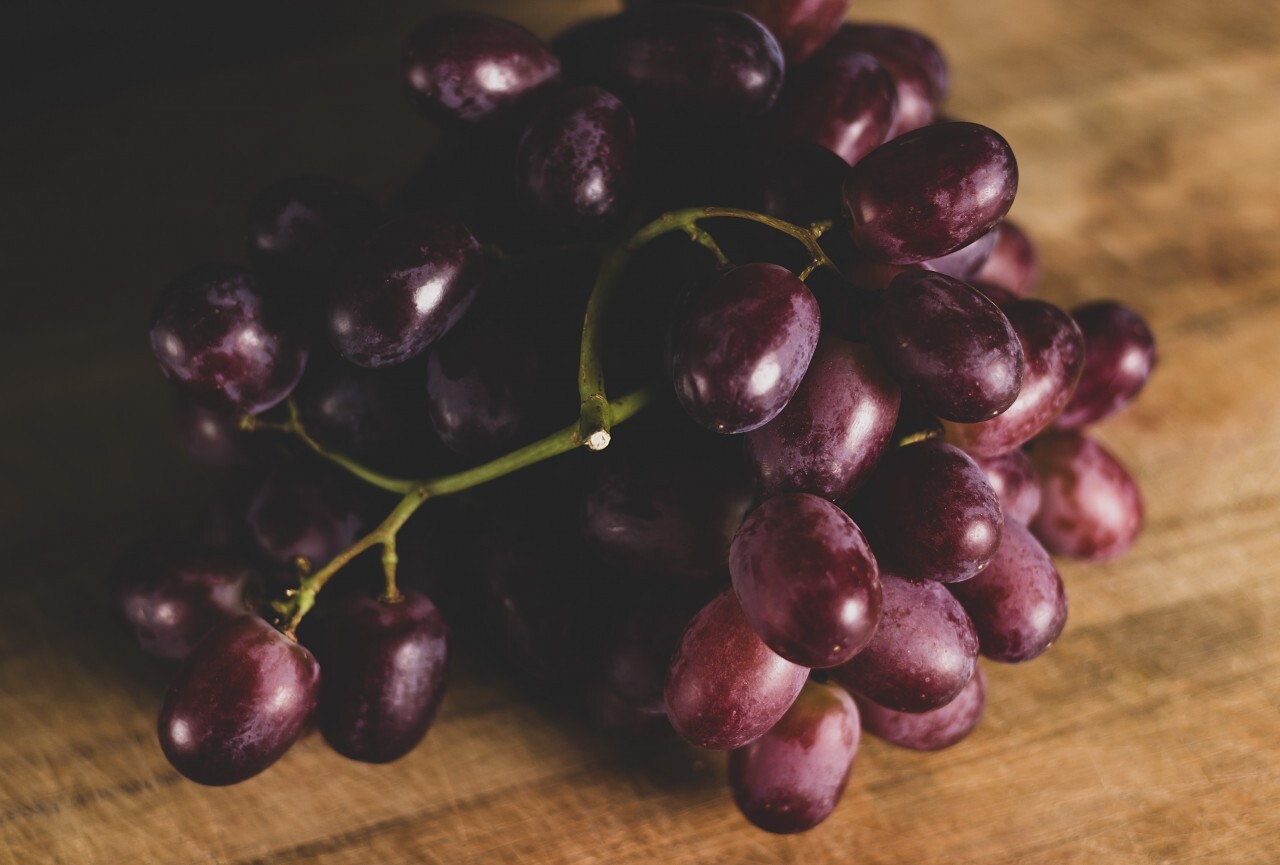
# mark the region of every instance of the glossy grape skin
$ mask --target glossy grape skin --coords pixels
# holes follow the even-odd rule
[[[256,279],[247,271],[233,265],[204,265],[186,272],[168,286],[155,307],[150,333],[151,346],[163,372],[193,398],[224,411],[257,414],[283,401],[301,378],[308,354],[278,318],[278,311],[269,306]]]
[[[942,584],[934,582],[910,582],[886,573],[881,575],[882,600],[879,624],[874,637],[862,652],[845,664],[831,671],[833,680],[880,705],[897,711],[920,713],[940,708],[955,699],[974,674],[979,647],[977,634],[962,607]]]
[[[451,12],[430,17],[414,30],[407,41],[403,62],[403,73],[409,96],[424,116],[435,122],[480,125],[506,122],[530,104],[540,91],[554,86],[560,78],[560,60],[535,36],[519,24],[488,15],[468,12]]]
[[[675,731],[696,747],[712,750],[734,750],[759,738],[777,723],[793,703],[807,679],[810,671],[777,655],[763,643],[746,618],[732,590],[727,590],[710,602],[689,623],[673,656],[664,692],[667,715]]]
[[[801,63],[828,42],[844,20],[851,5],[851,0],[709,0],[701,5],[726,7],[749,15],[765,26],[778,42],[783,51],[788,64]],[[689,5],[687,0],[627,0],[626,7],[639,9],[664,5]]]
[[[608,221],[619,214],[626,203],[636,171],[635,125],[628,109],[612,94],[595,86],[566,89],[552,98],[524,131],[517,157],[517,176],[537,216],[567,229],[588,227]]]
[[[981,467],[998,498],[1006,520],[1011,519],[1028,526],[1041,508],[1041,491],[1039,475],[1027,454],[1021,450],[1014,450],[1000,456],[975,458],[976,463]]]
[[[289,564],[299,557],[305,558],[315,567],[321,567],[355,542],[362,528],[362,520],[350,507],[338,487],[324,479],[280,473],[266,480],[250,502],[247,513],[247,520],[252,534],[260,549],[272,562]]]
[[[203,785],[220,786],[237,783],[256,775],[278,760],[307,728],[319,699],[320,667],[311,653],[258,617],[242,616],[223,623],[202,640],[171,681],[158,716],[158,734],[161,746],[170,763],[184,776]]]
[[[990,255],[983,265],[974,275],[975,280],[995,285],[1019,296],[1027,296],[1034,285],[1038,272],[1038,257],[1031,240],[1017,224],[1007,219],[996,228],[995,243]]]
[[[729,754],[729,783],[739,810],[753,825],[772,833],[787,834],[805,831],[821,823],[833,812],[844,792],[854,764],[861,733],[858,710],[853,698],[838,686],[809,682],[780,722],[754,742]]]
[[[744,435],[745,452],[761,498],[788,492],[811,493],[841,504],[848,500],[874,470],[890,441],[900,406],[900,390],[868,348],[825,335],[819,341],[804,379],[785,409],[769,423]]]
[[[380,218],[380,204],[372,195],[359,188],[339,180],[322,176],[299,176],[280,180],[265,188],[250,205],[247,222],[247,254],[252,267],[268,281],[298,291],[314,293],[331,283]]]
[[[1022,347],[1008,319],[995,304],[964,283],[939,273],[915,270],[898,275],[884,292],[876,309],[867,315],[864,330],[875,353],[906,394],[928,410],[944,419],[973,422],[992,418],[1009,408],[1018,396],[1023,380],[1024,359]]]
[[[1040,510],[1031,525],[1032,531],[1050,553],[1091,561],[1100,561],[1116,557],[1128,550],[1142,530],[1144,519],[1144,505],[1139,487],[1121,463],[1099,443],[1078,433],[1054,433],[1037,439],[1032,450],[1032,459],[1040,476],[1042,500]]]
[[[761,174],[762,192],[760,208],[762,212],[801,225],[837,218],[841,211],[841,185],[848,166],[841,158],[826,148],[816,144],[803,144],[782,148],[765,166]]]
[[[975,667],[974,675],[958,696],[946,705],[925,713],[905,713],[882,707],[866,699],[857,699],[863,730],[886,741],[904,748],[920,751],[936,751],[952,746],[965,738],[976,728],[982,716],[986,699],[986,679],[981,667]]]
[[[1157,357],[1154,337],[1141,316],[1116,301],[1097,301],[1072,309],[1072,316],[1082,332],[1085,353],[1082,372],[1074,394],[1054,423],[1056,429],[1077,429],[1110,417],[1129,405],[1144,388],[1156,365]]]
[[[976,456],[996,456],[1021,446],[1050,425],[1070,399],[1080,375],[1084,358],[1083,338],[1077,325],[1063,310],[1039,300],[1015,300],[1000,307],[1017,334],[1022,347],[1025,361],[1022,388],[1012,406],[998,416],[979,423],[945,423],[947,440]]]
[[[464,225],[446,217],[417,214],[399,218],[380,227],[361,250],[355,270],[335,292],[329,314],[329,331],[334,345],[347,360],[364,367],[380,367],[404,362],[420,354],[455,325],[473,302],[484,280],[481,246]]]
[[[797,493],[772,496],[748,516],[732,541],[729,564],[733,585],[745,617],[769,648],[791,662],[812,668],[832,667],[847,662],[870,643],[880,616],[881,589],[877,562],[861,530],[845,512],[827,500],[809,494]]]
[[[851,166],[885,141],[895,122],[897,109],[896,87],[890,74],[870,55],[854,52],[821,56],[797,69],[790,75],[773,118],[777,139],[784,143],[811,143],[826,147]]]
[[[1062,581],[1047,552],[1025,527],[1015,521],[1006,524],[1000,548],[985,570],[972,579],[949,587],[967,612],[979,637],[982,656],[1004,663],[1019,663],[1031,660],[1043,654],[1060,634],[1067,619],[1067,598]]]
[[[894,78],[898,95],[897,120],[891,138],[931,124],[935,118],[937,107],[945,97],[949,86],[949,71],[945,59],[934,42],[924,35],[910,29],[886,25],[862,24],[845,24],[835,34],[822,54],[864,52],[874,57]]]
[[[980,271],[993,253],[1000,228],[996,227],[966,246],[944,256],[919,263],[924,269],[938,272],[962,281],[968,281]]]
[[[934,580],[947,583],[965,581],[983,569],[999,547],[1004,521],[996,495],[973,459],[953,446],[935,439],[891,449],[858,498],[866,510],[864,526],[881,565],[888,572],[911,580]]]
[[[845,209],[851,221],[853,241],[870,258],[898,265],[939,258],[970,244],[994,228],[1011,206],[1018,186],[1018,166],[1006,141],[992,130],[974,123],[952,122],[924,127],[892,140],[868,154],[848,173],[843,188]]]
[[[812,358],[820,332],[820,311],[810,290],[787,269],[771,264],[749,264],[730,270],[696,298],[673,333],[672,366],[676,394],[682,406],[697,423],[716,432],[739,433],[760,427],[778,415],[796,392]]]
[[[354,595],[320,612],[322,632],[314,651],[324,673],[317,719],[318,726],[327,743],[346,757],[368,763],[387,763],[406,755],[423,739],[434,720],[445,691],[450,652],[447,627],[435,605],[423,595],[409,591],[396,604]]]

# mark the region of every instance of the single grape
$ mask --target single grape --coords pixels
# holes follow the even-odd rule
[[[1042,496],[1039,475],[1027,454],[1021,450],[1014,450],[1000,456],[975,458],[976,463],[981,467],[998,498],[1006,520],[1011,519],[1028,526],[1040,509]]]
[[[1026,528],[1013,520],[1006,524],[1000,548],[985,570],[972,579],[949,587],[967,612],[978,635],[982,655],[998,662],[1015,663],[1029,661],[1044,653],[1062,631],[1067,617],[1067,599],[1061,578],[1045,550]]]
[[[934,580],[946,583],[968,580],[985,567],[999,547],[1004,521],[996,495],[973,459],[959,449],[935,439],[890,449],[859,497],[860,514],[865,509],[864,525],[880,563],[887,572],[912,580]]]
[[[183,664],[168,687],[159,715],[158,734],[163,752],[175,769],[191,780],[210,786],[230,785],[248,779],[275,763],[306,729],[317,707],[321,669],[311,653],[258,617],[242,616],[223,623],[205,637]]]
[[[851,0],[710,0],[702,5],[713,5],[734,9],[751,16],[765,26],[780,44],[788,64],[801,63],[828,42],[844,20],[851,5]],[[637,9],[662,5],[687,5],[687,0],[627,0],[626,7]]]
[[[552,98],[524,131],[517,157],[517,173],[521,184],[538,217],[568,229],[597,226],[621,214],[635,177],[637,159],[634,122],[628,109],[612,94],[595,86],[566,89]]]
[[[330,449],[358,459],[372,458],[393,444],[402,430],[402,408],[397,404],[400,396],[393,380],[383,373],[355,366],[329,353],[313,355],[306,374],[293,395],[301,418],[309,434]]]
[[[422,740],[433,722],[444,694],[449,660],[448,629],[432,601],[417,592],[403,592],[400,601],[389,603],[356,595],[318,612],[321,634],[313,650],[324,672],[317,718],[319,729],[330,746],[348,758],[369,763],[387,763],[406,755]]]
[[[844,183],[845,208],[851,222],[854,242],[867,256],[897,265],[939,258],[970,244],[994,228],[1011,206],[1018,186],[1018,166],[1006,141],[992,130],[974,123],[954,122],[923,127],[892,140],[871,152],[852,168]]]
[[[1006,219],[996,229],[995,244],[988,259],[974,275],[976,280],[998,286],[1018,296],[1026,296],[1033,286],[1038,272],[1038,259],[1034,246],[1024,231],[1015,223]]]
[[[945,423],[947,440],[976,456],[995,456],[1017,448],[1048,427],[1071,398],[1082,369],[1084,354],[1083,338],[1078,327],[1065,312],[1053,305],[1037,300],[1015,300],[1004,305],[1002,309],[1021,342],[1025,362],[1022,388],[1012,406],[996,417],[977,423]]]
[[[812,358],[820,331],[820,314],[817,302],[807,287],[787,269],[771,264],[750,264],[731,269],[694,299],[672,337],[672,367],[676,392],[682,406],[697,423],[716,432],[739,433],[760,427],[778,415],[796,392]]]
[[[179,441],[184,451],[195,460],[211,467],[225,469],[243,466],[253,461],[259,449],[253,435],[242,429],[239,417],[231,412],[209,408],[192,399],[180,390],[175,389],[174,413]]]
[[[900,404],[900,390],[868,348],[825,335],[819,341],[805,377],[786,408],[769,423],[745,435],[745,451],[762,498],[788,492],[807,492],[840,503],[846,502],[874,470],[890,441]]]
[[[866,316],[864,331],[879,360],[915,401],[941,418],[972,422],[992,418],[1012,406],[1023,384],[1024,352],[1012,325],[998,307],[966,284],[940,273],[913,269],[896,277],[883,294],[877,307]]]
[[[1042,505],[1030,528],[1050,553],[1094,561],[1113,558],[1127,551],[1143,528],[1144,506],[1139,487],[1121,463],[1099,443],[1078,433],[1055,433],[1036,439],[1031,456],[1041,480]]]
[[[403,59],[403,73],[410,98],[427,118],[436,122],[475,125],[507,122],[530,104],[540,92],[554,86],[560,80],[559,60],[539,39],[522,26],[500,18],[473,12],[450,12],[431,17],[417,27],[408,38]]]
[[[421,353],[455,325],[475,299],[484,279],[481,246],[463,224],[448,218],[419,214],[396,219],[380,227],[361,250],[355,270],[335,292],[329,314],[330,337],[344,358],[363,367],[379,367],[402,363]]]
[[[815,144],[802,144],[782,148],[763,168],[761,176],[762,191],[760,209],[765,213],[801,225],[836,219],[841,213],[841,187],[848,165],[838,156],[826,148]]]
[[[1054,423],[1056,429],[1076,429],[1102,420],[1122,410],[1136,398],[1148,381],[1157,361],[1154,336],[1141,316],[1118,302],[1098,301],[1075,308],[1071,313],[1082,333],[1085,351],[1082,373],[1074,394]]]
[[[871,55],[855,52],[821,55],[791,72],[772,120],[777,140],[783,143],[811,143],[826,147],[851,166],[886,141],[895,121],[897,109],[896,87],[890,74]]]
[[[277,317],[277,311],[267,303],[255,278],[247,271],[231,265],[204,265],[186,272],[167,287],[155,308],[150,331],[151,346],[163,372],[193,398],[225,411],[256,414],[284,401],[301,378],[308,354]]]
[[[746,618],[732,590],[727,590],[710,602],[690,622],[671,661],[665,689],[666,714],[674,729],[694,746],[711,750],[733,750],[756,740],[776,724],[789,709],[808,677],[809,670],[777,655],[763,643]]]
[[[897,122],[889,138],[898,136],[934,122],[937,108],[945,97],[949,86],[949,72],[945,59],[934,42],[922,34],[905,28],[885,25],[863,24],[844,24],[836,33],[822,53],[837,54],[864,52],[874,57],[894,78],[898,95]]]
[[[844,792],[853,767],[861,734],[857,705],[847,692],[833,685],[809,682],[780,722],[754,742],[729,754],[729,782],[737,807],[750,822],[768,832],[787,834],[805,831],[821,823],[833,812]]]
[[[980,666],[975,668],[974,676],[956,698],[946,705],[925,713],[905,713],[879,706],[863,697],[857,700],[863,730],[895,745],[918,751],[936,751],[952,746],[968,736],[978,725],[985,707],[986,681]]]
[[[252,499],[247,512],[248,525],[260,549],[272,562],[288,565],[300,556],[319,568],[356,542],[362,527],[362,520],[351,508],[336,485],[322,478],[282,471],[267,479]]]
[[[882,598],[879,625],[870,643],[853,659],[831,671],[833,680],[882,706],[904,712],[927,712],[944,706],[956,698],[974,674],[980,643],[973,626],[960,604],[942,584],[934,582],[910,582],[884,572],[881,576]]]

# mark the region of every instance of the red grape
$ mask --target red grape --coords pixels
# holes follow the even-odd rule
[[[1096,441],[1077,433],[1055,433],[1036,440],[1031,457],[1041,477],[1042,506],[1030,528],[1051,553],[1086,560],[1104,560],[1120,555],[1130,547],[1142,529],[1144,518],[1144,506],[1139,488],[1120,462]]]
[[[998,498],[1006,520],[1011,519],[1028,526],[1038,512],[1041,504],[1040,478],[1028,456],[1023,450],[1014,450],[1004,454],[992,457],[976,457],[975,461],[981,467]]]
[[[885,141],[895,121],[897,106],[896,88],[890,75],[871,55],[854,52],[834,55],[823,54],[794,70],[790,75],[772,121],[779,141],[785,143],[811,143],[826,147],[851,166]]]
[[[1145,386],[1156,364],[1156,349],[1153,335],[1140,315],[1119,303],[1112,301],[1097,301],[1074,309],[1072,315],[1083,335],[1085,352],[1082,373],[1074,394],[1053,424],[1057,429],[1076,429],[1102,420],[1120,411],[1132,402]]]
[[[1038,261],[1035,249],[1026,233],[1015,223],[1006,219],[996,229],[995,244],[988,259],[974,275],[976,280],[995,285],[1019,296],[1027,296],[1034,284],[1038,270]]]
[[[928,125],[934,121],[937,107],[945,97],[949,86],[949,73],[945,59],[933,41],[916,31],[888,25],[860,24],[845,24],[837,32],[823,52],[827,54],[862,52],[872,55],[892,76],[896,85],[899,105],[896,124],[889,137],[894,137]]]
[[[956,698],[946,705],[925,713],[905,713],[882,707],[866,699],[857,699],[863,730],[898,746],[919,751],[936,751],[955,745],[974,730],[981,719],[985,705],[986,691],[985,677],[980,667],[975,667],[974,675]]]

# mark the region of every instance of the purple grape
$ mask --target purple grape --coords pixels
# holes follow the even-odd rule
[[[406,591],[399,602],[389,603],[354,595],[319,613],[322,632],[314,651],[324,672],[317,718],[319,729],[332,748],[351,759],[369,763],[387,763],[404,756],[420,742],[432,724],[444,694],[449,660],[448,629],[433,603],[421,594]]]
[[[966,246],[944,256],[920,263],[921,267],[967,282],[978,273],[989,259],[996,245],[999,226]]]
[[[903,712],[927,712],[941,707],[954,700],[974,675],[980,643],[973,626],[960,604],[941,584],[934,582],[910,582],[888,574],[881,574],[883,596],[878,628],[867,647],[850,661],[830,672],[835,681],[882,706]]]
[[[1014,450],[1000,456],[975,458],[976,463],[981,467],[998,498],[1006,520],[1011,519],[1028,526],[1040,509],[1041,501],[1040,478],[1028,456],[1023,450]]]
[[[621,214],[636,172],[635,128],[630,112],[615,96],[597,87],[579,87],[566,90],[555,96],[527,126],[519,146],[517,169],[519,180],[538,217],[565,228],[593,227]]]
[[[220,786],[237,783],[256,775],[278,760],[306,729],[317,707],[321,669],[310,652],[258,617],[242,616],[223,623],[203,639],[170,682],[158,719],[158,736],[166,758],[182,775],[203,785]]]
[[[395,384],[385,374],[354,366],[328,354],[322,358],[314,357],[307,372],[293,396],[308,433],[331,449],[358,458],[371,457],[393,444],[399,432],[402,418]]]
[[[791,706],[808,677],[809,669],[792,663],[771,651],[760,639],[748,621],[731,589],[718,596],[699,612],[689,624],[672,659],[665,690],[665,702],[668,719],[681,736],[697,747],[713,750],[732,750],[753,742],[775,725]]]
[[[895,121],[897,108],[896,88],[890,75],[871,55],[854,52],[821,55],[791,72],[772,122],[779,141],[785,143],[811,143],[826,147],[851,166],[886,141]]]
[[[1032,660],[1045,652],[1062,631],[1067,617],[1067,599],[1061,578],[1045,550],[1024,526],[1011,520],[1006,525],[1000,548],[985,570],[972,579],[949,587],[967,612],[979,637],[981,655],[1005,663],[1018,663]]]
[[[1012,325],[998,307],[965,283],[939,273],[915,270],[898,275],[882,295],[879,306],[867,315],[864,330],[879,360],[902,386],[904,392],[929,411],[945,419],[973,422],[992,418],[1009,408],[1018,396],[1023,381],[1024,353]]]
[[[698,607],[682,599],[655,609],[643,609],[632,614],[627,620],[616,643],[606,657],[604,685],[623,703],[641,714],[665,717],[664,690],[671,658],[689,622]]]
[[[806,667],[825,668],[845,663],[869,645],[880,616],[881,589],[877,562],[865,537],[851,518],[831,502],[813,495],[798,493],[771,497],[748,516],[734,538],[730,551],[730,573],[743,613],[767,646],[785,659]]]
[[[980,667],[975,667],[974,675],[957,697],[945,706],[923,713],[905,713],[882,707],[866,699],[857,699],[863,730],[895,745],[918,751],[934,751],[944,749],[961,741],[975,729],[981,719],[985,705],[986,691],[986,679]]]
[[[1094,562],[1113,558],[1127,551],[1141,531],[1144,520],[1144,507],[1139,487],[1121,463],[1096,441],[1077,433],[1054,433],[1036,440],[1031,457],[1041,477],[1042,505],[1030,528],[1050,553]]]
[[[453,327],[470,306],[484,280],[481,246],[465,226],[451,219],[421,214],[399,218],[379,228],[363,248],[354,273],[336,290],[329,315],[329,330],[334,344],[345,359],[364,367],[380,367],[404,362],[420,354]]]
[[[175,393],[175,418],[179,441],[184,451],[195,460],[215,468],[234,468],[251,463],[258,449],[253,435],[241,428],[239,417],[232,413],[207,408],[178,390]]]
[[[763,212],[797,224],[806,225],[825,220],[833,220],[841,214],[841,187],[848,165],[838,156],[826,148],[816,144],[803,144],[784,148],[764,167],[761,179],[763,189],[761,207]]]
[[[833,812],[844,792],[853,767],[861,734],[857,707],[852,697],[839,687],[810,681],[778,724],[754,742],[729,754],[729,782],[738,808],[749,821],[763,830],[780,834],[800,833],[818,825]]]
[[[410,97],[421,112],[433,122],[475,125],[506,122],[529,105],[539,92],[554,86],[560,79],[559,59],[534,35],[518,24],[488,15],[468,12],[454,12],[437,15],[420,24],[408,38],[403,61],[403,72]]]
[[[741,433],[760,427],[778,415],[796,392],[812,358],[820,332],[820,314],[817,302],[807,287],[787,269],[771,264],[749,264],[730,270],[696,298],[673,333],[672,366],[677,397],[690,416],[700,425],[720,433]]]
[[[1085,352],[1082,374],[1074,394],[1054,423],[1056,429],[1076,429],[1102,420],[1126,408],[1144,388],[1157,362],[1155,340],[1144,319],[1137,313],[1115,301],[1098,301],[1073,309],[1072,316],[1083,333]]]
[[[703,4],[731,8],[751,16],[765,26],[778,42],[783,51],[788,64],[796,64],[803,61],[827,43],[843,22],[852,0],[709,0]],[[626,7],[638,9],[663,5],[687,5],[687,0],[627,0]]]
[[[1006,219],[996,229],[995,244],[988,259],[974,275],[976,280],[998,286],[1018,296],[1026,296],[1033,286],[1038,272],[1038,261],[1036,252],[1029,238],[1017,224]]]
[[[168,286],[156,306],[150,332],[151,347],[165,375],[176,382],[188,395],[215,408],[240,413],[258,414],[286,399],[301,377],[308,353],[276,318],[275,310],[269,308],[255,278],[247,271],[231,265],[205,265],[185,273]]]
[[[958,449],[935,439],[891,449],[860,495],[859,504],[866,512],[864,525],[880,563],[887,572],[912,580],[933,580],[946,583],[968,580],[985,567],[999,547],[1004,521],[996,495],[973,459]]]
[[[933,123],[938,106],[945,97],[949,86],[949,71],[944,57],[932,41],[920,33],[901,27],[867,24],[846,24],[838,30],[822,54],[836,54],[863,52],[872,55],[894,78],[898,95],[897,124],[889,137],[895,137]]]
[[[318,568],[324,565],[355,542],[362,528],[362,521],[344,500],[339,488],[324,479],[278,473],[263,484],[249,505],[247,517],[252,534],[262,552],[272,561],[281,564],[290,564],[300,556]]]
[[[1016,300],[1001,307],[1021,342],[1025,363],[1022,387],[1013,405],[1000,415],[979,423],[946,423],[947,439],[975,456],[997,456],[1019,447],[1050,425],[1070,399],[1081,371],[1084,355],[1083,339],[1078,327],[1065,312],[1053,305],[1038,300]]]
[[[975,242],[999,223],[1013,202],[1018,184],[1018,168],[1012,152],[1002,136],[976,123],[954,122],[920,128],[886,143],[863,158],[847,175],[844,186],[844,205],[852,225],[852,238],[859,249],[869,257],[897,265],[939,258]]]
[[[807,492],[840,503],[847,501],[873,471],[889,443],[898,414],[901,393],[867,346],[849,343],[830,336],[821,337],[804,379],[785,409],[775,419],[745,435],[745,451],[762,498],[788,492]]]

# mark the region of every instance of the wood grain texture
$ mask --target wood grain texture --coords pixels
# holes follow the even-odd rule
[[[161,757],[152,727],[165,670],[140,660],[105,615],[98,587],[109,560],[132,539],[183,524],[212,484],[176,452],[166,394],[144,342],[148,307],[162,283],[191,261],[239,256],[238,221],[254,190],[276,176],[312,170],[346,177],[388,194],[436,140],[403,103],[394,79],[398,45],[425,6],[395,1],[274,52],[256,49],[228,64],[197,64],[172,77],[140,76],[13,122],[0,136],[0,225],[6,314],[0,318],[0,562],[0,863],[612,863],[1253,863],[1275,861],[1280,840],[1280,262],[1280,6],[1273,0],[1173,0],[1156,8],[1107,0],[944,3],[939,0],[859,0],[859,17],[909,23],[937,36],[954,64],[953,113],[1000,129],[1018,153],[1023,179],[1014,214],[1039,242],[1045,267],[1040,294],[1066,305],[1101,295],[1120,299],[1147,314],[1160,340],[1161,367],[1140,404],[1100,433],[1143,483],[1149,528],[1131,555],[1102,567],[1063,566],[1073,608],[1064,637],[1045,658],[1025,668],[987,666],[991,698],[983,727],[954,750],[926,757],[867,742],[845,799],[830,822],[802,838],[771,838],[745,825],[723,789],[723,760],[677,749],[650,753],[603,739],[528,706],[484,674],[462,671],[426,744],[392,767],[356,766],[309,739],[266,775],[235,788],[210,790],[180,780]],[[573,18],[610,8],[600,2],[490,0],[467,5],[516,15],[547,36]]]

